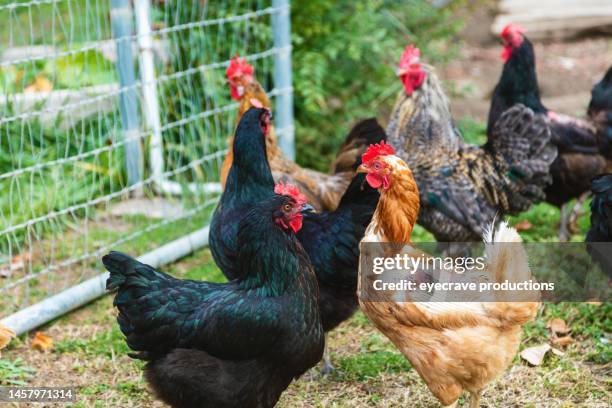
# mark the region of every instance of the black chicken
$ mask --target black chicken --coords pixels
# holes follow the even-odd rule
[[[602,136],[600,140],[601,145],[606,157],[612,157],[612,65],[601,81],[594,86],[591,93],[592,97],[588,110],[588,115],[595,124],[599,132]]]
[[[611,156],[605,139],[610,137],[605,134],[612,132],[609,127],[598,129],[596,118],[591,115],[588,121],[582,120],[557,113],[549,110],[541,102],[535,64],[535,56],[533,46],[520,27],[510,24],[504,28],[501,35],[504,45],[503,58],[505,62],[500,80],[495,88],[489,112],[487,132],[491,139],[495,124],[504,112],[517,104],[522,104],[530,108],[537,114],[545,118],[552,133],[552,141],[558,150],[558,154],[550,169],[553,180],[552,184],[546,189],[546,201],[561,208],[560,239],[565,240],[569,238],[568,224],[574,224],[569,219],[575,219],[575,214],[570,212],[565,204],[574,198],[580,198],[576,210],[586,198],[592,177],[612,169]],[[601,117],[612,114],[610,110],[610,98],[606,99],[604,95],[609,95],[611,82],[603,80],[593,91],[590,112],[602,112]]]
[[[113,303],[119,310],[118,322],[130,348],[137,352],[133,356],[147,361],[145,372],[146,378],[160,398],[174,407],[196,408],[209,407],[272,407],[293,379],[298,377],[320,360],[324,349],[324,333],[321,325],[318,306],[318,287],[315,275],[307,255],[294,234],[300,227],[303,209],[300,200],[288,195],[271,195],[259,203],[253,203],[237,227],[237,242],[236,263],[242,278],[223,284],[176,279],[121,253],[113,252],[103,257],[103,263],[110,273],[106,289],[118,292]]]
[[[610,247],[612,240],[612,174],[604,174],[593,179],[591,189],[593,194],[593,198],[591,204],[591,226],[586,236],[587,248],[593,260],[599,264],[602,270],[612,278],[612,252]]]
[[[361,174],[354,177],[335,211],[319,213],[304,211],[303,227],[298,234],[298,238],[311,259],[319,282],[321,319],[324,330],[329,331],[351,316],[358,306],[356,294],[359,256],[359,243],[378,203],[379,193],[364,183],[365,177]],[[214,258],[220,268],[229,279],[239,278],[241,270],[236,263],[236,225],[249,207],[255,202],[273,194],[274,182],[266,156],[265,137],[269,122],[268,110],[251,108],[242,118],[236,130],[233,147],[234,160],[228,177],[226,186],[212,220],[210,234],[210,247]],[[378,126],[379,141],[385,139],[384,130]],[[370,122],[365,128],[368,132],[372,131]],[[326,358],[326,371],[331,367]]]

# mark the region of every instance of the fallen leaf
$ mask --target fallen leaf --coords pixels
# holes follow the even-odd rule
[[[522,358],[532,365],[537,366],[541,364],[546,354],[552,347],[548,344],[544,344],[532,347],[524,349],[520,354],[521,359]]]
[[[53,342],[52,338],[48,336],[41,332],[36,332],[36,333],[33,340],[32,339],[31,347],[37,350],[42,351],[46,351],[52,348],[53,346]]]
[[[590,300],[584,303],[595,306],[599,306],[603,303],[602,302],[594,299],[592,300]]]
[[[552,353],[559,357],[561,357],[565,355],[565,353],[560,350],[555,348],[551,348]]]
[[[574,339],[569,336],[563,336],[565,337],[561,337],[552,339],[552,343],[558,346],[563,347],[564,347],[570,344],[574,343]]]
[[[547,328],[549,328],[554,335],[559,334],[563,335],[567,334],[570,330],[566,323],[563,319],[558,318],[554,318],[547,323]]]
[[[515,229],[520,232],[521,231],[526,231],[530,230],[533,226],[528,220],[524,220],[517,222],[514,226]]]

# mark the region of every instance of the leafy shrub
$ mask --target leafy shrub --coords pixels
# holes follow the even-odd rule
[[[452,12],[459,2],[454,2],[452,6],[440,9],[435,8],[426,0],[370,0],[360,1],[342,0],[331,2],[324,0],[292,0],[293,82],[295,93],[296,136],[297,159],[302,164],[323,170],[328,169],[338,147],[342,142],[351,125],[358,119],[379,115],[383,118],[390,108],[400,87],[394,74],[396,65],[405,46],[411,42],[420,47],[425,60],[433,64],[452,58],[452,48],[449,41],[460,27],[460,20],[453,18]]]

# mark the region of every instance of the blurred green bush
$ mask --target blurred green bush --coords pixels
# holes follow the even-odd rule
[[[433,65],[451,58],[455,50],[453,38],[463,22],[452,13],[459,7],[465,4],[465,0],[454,1],[447,7],[435,9],[428,0],[368,0],[360,1],[292,0],[293,81],[295,100],[297,158],[300,164],[327,172],[338,147],[342,142],[351,125],[358,119],[379,115],[381,119],[385,118],[401,86],[394,75],[396,65],[405,46],[411,42],[420,47],[425,60]]]

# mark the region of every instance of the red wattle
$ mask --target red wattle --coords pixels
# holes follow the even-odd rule
[[[302,228],[302,222],[303,218],[302,214],[297,214],[295,217],[290,220],[289,224],[293,231],[296,233]]]
[[[501,56],[504,63],[507,62],[510,58],[512,54],[513,49],[512,46],[504,46]]]
[[[383,185],[384,181],[381,177],[376,174],[371,173],[367,173],[366,180],[371,187],[375,189],[379,188]]]

